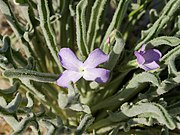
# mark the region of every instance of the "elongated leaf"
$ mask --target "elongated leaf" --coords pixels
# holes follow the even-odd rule
[[[14,3],[18,5],[20,5],[23,4],[21,5],[27,4],[27,1],[25,0],[14,0]]]
[[[43,82],[55,83],[56,80],[58,76],[54,74],[46,73],[37,72],[32,70],[22,69],[17,69],[13,70],[7,70],[4,72],[4,76],[11,78],[15,78],[22,79],[23,82],[23,79],[34,80],[34,81]]]
[[[87,36],[87,41],[88,49],[89,47],[90,51],[93,51],[94,49],[95,40],[97,35],[97,30],[98,32],[100,25],[99,27],[100,23],[99,25],[100,18],[105,7],[107,0],[96,0],[93,6],[91,11],[91,15],[88,29]]]
[[[166,5],[163,10],[161,15],[158,20],[154,23],[152,27],[149,28],[146,32],[146,36],[142,37],[141,40],[135,48],[135,50],[141,49],[140,48],[142,45],[143,44],[147,42],[152,38],[156,37],[164,27],[167,23],[172,17],[174,14],[178,9],[180,5],[180,0],[170,0]]]
[[[59,107],[63,109],[67,107],[68,103],[68,98],[67,94],[66,94],[62,92],[61,91],[58,95],[58,103]]]
[[[53,57],[60,70],[63,71],[61,66],[57,55],[59,50],[58,51],[57,45],[55,40],[55,36],[51,26],[50,23],[50,12],[48,6],[48,0],[38,0],[38,9],[40,20],[40,25],[43,31],[44,36],[48,47],[51,53],[51,54]]]
[[[3,89],[0,89],[0,93],[5,95],[10,94],[12,94],[17,91],[20,85],[20,82],[18,81],[16,81],[13,86],[7,89],[1,90]]]
[[[86,9],[88,2],[87,0],[81,0],[78,4],[76,8],[76,28],[77,44],[80,51],[81,55],[87,57],[87,56],[89,53],[88,46],[87,48],[86,33],[86,22],[85,17]]]
[[[172,57],[171,55],[171,60],[170,58],[168,62],[167,65],[168,63],[168,68],[169,76],[176,76],[180,75],[180,72],[178,72],[176,67],[175,60],[177,57],[176,56]],[[180,52],[178,56],[177,54],[178,57],[180,54]]]
[[[9,3],[7,0],[0,0],[0,8],[1,12],[5,15],[8,21],[8,22],[13,30],[17,36],[18,37],[22,37],[24,32],[17,21],[17,20],[14,15],[10,8]]]
[[[23,133],[23,130],[24,132],[26,128],[27,130],[27,127],[31,124],[32,125],[36,124],[37,125],[35,121],[35,118],[33,113],[29,114],[28,116],[21,120],[21,123],[20,121],[16,129],[12,134],[13,135],[18,135],[22,133]]]
[[[62,93],[64,92],[60,92],[58,95],[58,102],[59,106],[63,109],[68,108],[75,111],[84,112],[88,114],[92,113],[91,112],[89,106],[85,105],[80,103],[78,99],[79,99],[79,96],[78,91],[76,87],[75,88],[71,82],[68,87],[68,94]]]
[[[153,125],[153,121],[151,117],[149,118],[133,118],[128,121],[129,124],[133,125],[142,124],[148,126],[152,126]]]
[[[10,115],[16,112],[21,102],[22,98],[20,94],[17,94],[15,98],[8,104],[5,106],[0,106],[1,113],[3,113],[3,115]]]
[[[18,93],[16,96],[6,107],[9,113],[15,113],[13,112],[17,111],[18,108],[21,102],[22,98],[20,94]]]
[[[169,91],[173,88],[174,88],[180,85],[180,76],[177,76],[177,77],[169,79],[165,79],[167,80],[162,81],[161,85],[157,88],[156,93],[159,95],[161,95],[168,92]]]
[[[139,115],[141,115],[141,117],[151,117],[157,119],[159,123],[166,125],[169,129],[175,129],[176,126],[172,118],[168,113],[165,108],[164,109],[161,105],[154,103],[138,103],[134,105],[129,105],[126,103],[121,106],[121,108],[122,112],[129,117],[133,117]]]
[[[102,41],[100,48],[103,49],[103,47],[108,37],[114,29],[118,29],[121,25],[122,21],[123,20],[129,4],[131,0],[121,0],[121,2],[120,0],[117,8],[115,12],[111,22]]]
[[[118,126],[112,130],[108,135],[117,135],[119,130],[119,127],[121,126]]]
[[[108,111],[109,114],[110,115],[106,118],[100,120],[96,122],[89,127],[89,129],[92,129],[90,130],[95,129],[93,130],[98,129],[104,127],[106,128],[107,127],[110,125],[111,125],[116,122],[121,123],[119,122],[125,121],[129,118],[121,112],[109,113]]]
[[[17,128],[18,122],[14,116],[10,115],[7,114],[7,111],[4,111],[7,105],[7,103],[5,99],[1,96],[0,99],[0,107],[1,105],[0,113],[0,117],[3,117],[6,122],[15,130]]]
[[[94,120],[95,119],[91,116],[93,115],[87,114],[86,114],[81,121],[75,132],[75,135],[79,135],[83,133],[86,129],[87,128],[91,125]]]
[[[105,43],[102,50],[103,50],[104,53],[108,55],[110,53],[111,49],[115,42],[115,37],[117,30],[116,30],[112,31],[112,32],[108,37],[108,38]]]
[[[176,46],[180,44],[180,39],[176,37],[166,36],[160,36],[162,37],[158,37],[153,39],[148,42],[149,43],[153,45],[153,46],[157,46],[161,45],[165,44],[163,45]]]
[[[25,19],[26,19],[28,23],[27,23],[26,27],[28,27],[28,30],[27,28],[25,29],[29,31],[27,32],[33,32],[35,27],[38,25],[39,25],[39,21],[36,19],[34,18],[36,17],[33,11],[33,9],[30,1],[24,0],[16,0],[16,3],[21,6],[19,6]]]
[[[178,115],[179,113],[180,115],[180,101],[175,102],[177,103],[171,104],[171,105],[167,107],[168,112],[174,116]]]
[[[117,64],[121,54],[124,48],[125,44],[123,39],[122,38],[121,34],[117,31],[116,34],[115,38],[116,42],[111,52],[110,53],[110,57],[107,63],[106,62],[104,66],[106,66],[104,67],[110,70],[114,70],[113,69],[116,65]]]
[[[88,114],[92,113],[91,112],[89,106],[85,105],[77,104],[72,104],[72,106],[71,104],[69,108],[72,110],[80,112],[84,112]]]
[[[0,53],[4,54],[6,58],[7,58],[9,63],[10,63],[15,67],[13,68],[17,68],[17,66],[13,58],[13,56],[11,46],[10,38],[8,36],[4,36],[3,39],[3,46],[0,50]]]
[[[180,45],[171,50],[167,53],[161,58],[161,61],[165,61],[165,63],[168,63],[171,58],[173,57],[177,57],[180,53]]]
[[[143,40],[139,43],[138,44],[135,49],[136,50],[138,50],[142,45],[143,44],[147,42],[149,42],[147,41],[151,39],[149,38],[152,38],[156,36],[160,31],[157,31],[157,29],[161,30],[161,29],[166,23],[169,19],[169,17],[167,16],[161,16],[153,25],[153,26],[146,31],[145,32],[147,35],[143,37]]]
[[[68,22],[68,17],[70,17],[69,14],[69,8],[70,0],[66,0],[59,3],[63,5],[62,7],[61,16],[62,16],[60,20],[60,44],[62,48],[65,47],[69,47],[68,40],[70,40],[67,35],[70,34],[70,35],[75,33],[71,33],[68,31],[67,30],[67,22],[68,24],[67,20]],[[69,25],[68,28],[70,27]],[[50,1],[52,0],[48,0]],[[65,32],[67,31],[67,33]]]
[[[34,53],[30,46],[30,44],[25,40],[23,36],[24,32],[23,28],[20,26],[17,20],[14,15],[12,9],[11,11],[10,5],[8,1],[9,0],[0,0],[0,8],[2,12],[6,17],[8,21],[9,24],[13,30],[16,35],[17,38],[22,40],[20,41],[23,43],[23,47],[25,51],[25,52],[28,57],[32,55],[33,57],[34,55]]]
[[[174,88],[180,85],[180,78],[178,75],[177,77],[165,79],[165,80],[161,82],[161,83],[158,87],[158,88],[154,90],[156,91],[152,91],[145,93],[146,97],[151,101],[157,97],[170,91]]]
[[[143,83],[144,85],[146,82],[150,82],[156,86],[159,86],[160,84],[159,80],[156,76],[152,74],[147,72],[143,72],[143,73],[137,75],[132,78],[127,85],[123,88],[116,94],[110,97],[109,97],[103,101],[97,104],[91,108],[93,110],[91,111],[96,111],[103,108],[109,107],[109,108],[113,107],[113,108],[118,106],[123,103],[123,102],[128,100],[135,95],[141,91],[144,87]]]
[[[26,95],[28,102],[26,106],[26,107],[31,108],[32,108],[34,103],[33,100],[32,96],[29,91],[28,93],[27,91]]]

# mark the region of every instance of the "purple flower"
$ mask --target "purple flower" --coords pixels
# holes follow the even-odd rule
[[[80,61],[72,51],[71,49],[67,48],[62,48],[58,54],[59,56],[60,61],[62,65],[66,70],[60,75],[57,81],[57,84],[60,86],[65,88],[68,87],[68,84],[71,80],[73,83],[77,82],[82,76],[85,80],[90,81],[95,81],[99,83],[104,83],[108,81],[109,77],[110,71],[102,68],[97,68],[98,65],[105,62],[109,59],[109,56],[102,52],[100,49],[96,49],[90,53],[88,57],[84,62]]]
[[[145,51],[145,45],[143,45],[138,53],[138,51],[135,51],[134,53],[137,58],[137,61],[140,68],[144,69],[145,71],[152,70],[159,68],[159,67],[158,63],[162,55],[160,51],[156,49],[149,49]]]

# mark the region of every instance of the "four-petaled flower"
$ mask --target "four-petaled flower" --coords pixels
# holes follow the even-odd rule
[[[159,67],[158,63],[162,55],[160,51],[156,49],[149,49],[145,51],[145,45],[143,45],[140,50],[141,51],[135,51],[134,53],[137,58],[137,60],[139,67],[145,70],[145,71],[152,70],[159,68]]]
[[[104,83],[108,81],[109,77],[110,71],[102,68],[97,68],[98,65],[103,63],[106,62],[109,58],[109,56],[102,52],[100,49],[96,49],[90,53],[88,57],[84,62],[80,61],[72,51],[68,48],[62,48],[58,54],[61,64],[66,70],[60,75],[57,81],[57,84],[62,87],[66,88],[68,87],[68,83],[72,81],[73,83],[77,82],[82,76],[85,80],[90,81],[95,81],[99,83]]]

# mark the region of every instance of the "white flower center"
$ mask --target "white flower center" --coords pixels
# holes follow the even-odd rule
[[[80,67],[79,69],[80,70],[78,71],[83,73],[85,70],[85,68],[84,67]]]

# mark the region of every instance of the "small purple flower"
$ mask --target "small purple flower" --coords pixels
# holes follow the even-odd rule
[[[71,80],[73,83],[77,82],[82,76],[85,80],[90,81],[95,81],[99,83],[104,83],[108,81],[109,77],[110,71],[102,68],[97,68],[98,65],[103,63],[107,61],[109,58],[109,56],[104,53],[99,49],[96,49],[90,53],[88,57],[84,62],[80,61],[72,51],[71,49],[67,48],[62,48],[58,54],[60,61],[62,65],[66,70],[60,75],[57,81],[57,84],[62,87],[67,88],[68,86],[68,84]]]
[[[159,67],[158,63],[162,55],[160,51],[156,49],[149,49],[145,51],[145,45],[143,45],[140,50],[141,51],[135,51],[134,53],[137,59],[138,64],[140,68],[144,69],[145,71],[152,70],[159,68]]]

